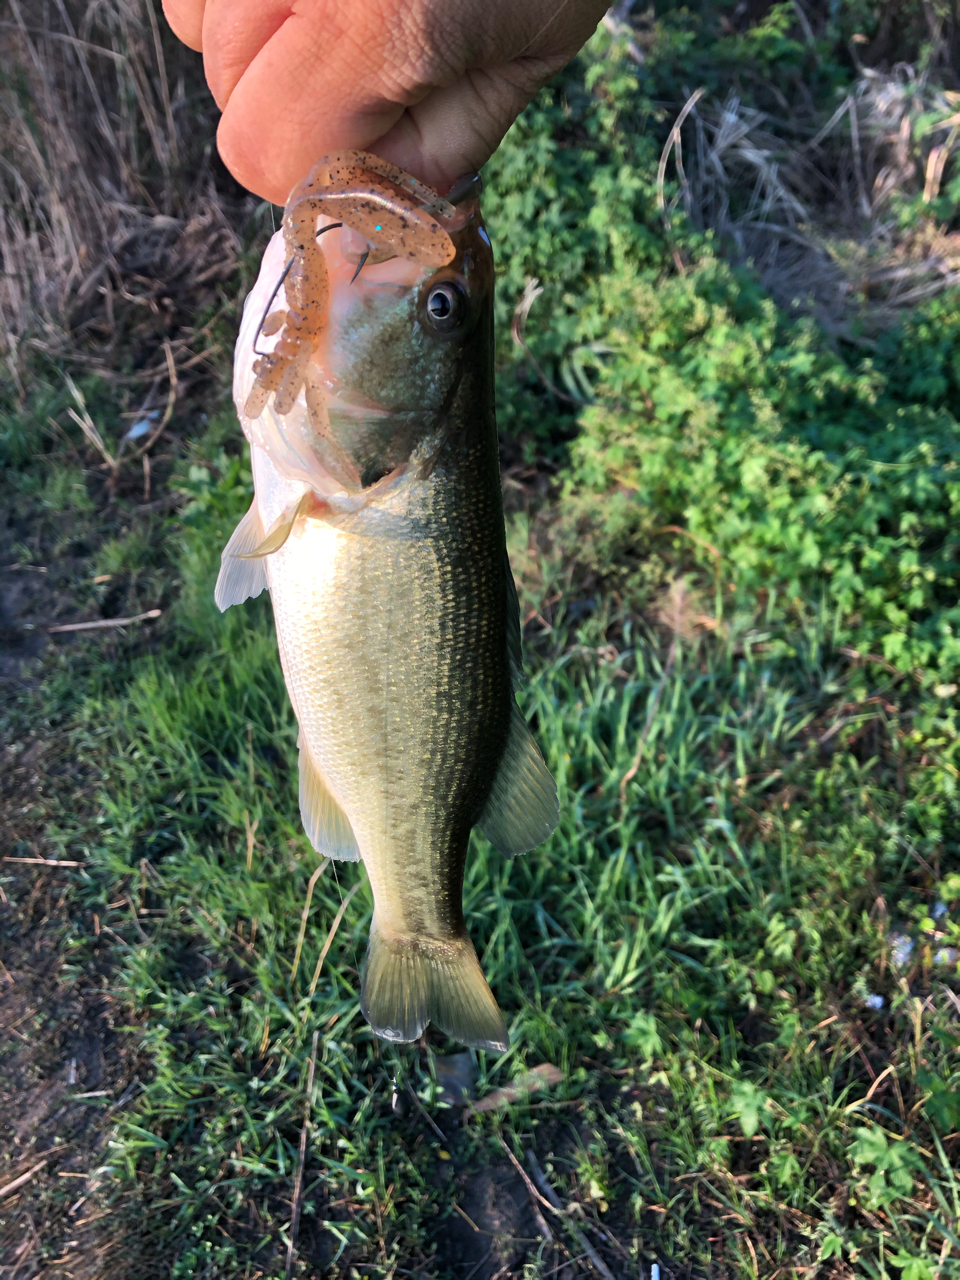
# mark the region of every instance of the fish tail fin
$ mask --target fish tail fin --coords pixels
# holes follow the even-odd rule
[[[377,1036],[397,1043],[417,1040],[429,1022],[464,1045],[502,1052],[509,1048],[509,1038],[503,1016],[480,968],[473,944],[467,936],[448,942],[382,931],[374,916],[363,980],[360,1007]]]

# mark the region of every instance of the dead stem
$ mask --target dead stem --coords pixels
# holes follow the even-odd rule
[[[302,1203],[304,1166],[312,1105],[312,1095],[314,1083],[319,1030],[315,1030],[313,1034],[306,1093],[304,1104],[304,1116],[300,1134],[288,1246],[286,1262],[285,1280],[291,1280],[296,1259],[296,1251]],[[320,867],[315,875],[324,868]]]

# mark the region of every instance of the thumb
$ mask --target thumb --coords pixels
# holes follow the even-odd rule
[[[502,66],[471,70],[454,84],[432,90],[422,100],[408,107],[371,148],[443,193],[463,174],[481,169],[535,93],[565,64],[566,58],[510,62]]]
[[[167,21],[176,36],[188,47],[198,52],[202,51],[202,29],[205,0],[162,0],[162,8]]]

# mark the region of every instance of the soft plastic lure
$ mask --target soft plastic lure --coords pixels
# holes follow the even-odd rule
[[[318,217],[330,216],[360,235],[367,243],[358,260],[358,273],[366,261],[379,262],[395,256],[407,258],[426,268],[438,268],[450,263],[455,255],[454,243],[441,221],[456,216],[456,208],[404,170],[370,153],[350,150],[334,153],[321,160],[291,194],[284,212],[283,231],[288,260],[283,277],[287,307],[267,314],[259,331],[264,336],[280,335],[273,351],[260,355],[254,366],[255,381],[243,409],[248,418],[258,418],[273,393],[275,412],[283,417],[291,411],[300,391],[304,391],[310,424],[319,437],[332,443],[326,397],[315,355],[327,323],[331,287],[326,257],[318,241]]]

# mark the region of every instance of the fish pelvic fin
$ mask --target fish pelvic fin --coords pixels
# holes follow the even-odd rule
[[[262,542],[264,534],[256,497],[251,506],[234,531],[222,552],[220,570],[215,589],[215,602],[220,611],[224,612],[230,606],[259,595],[268,586],[265,568],[262,560],[251,560],[244,558]]]
[[[559,814],[556,784],[517,704],[512,702],[511,721],[507,744],[492,788],[477,824],[494,847],[508,856],[515,856],[536,847],[548,838],[556,826]]]
[[[325,510],[326,506],[312,491],[308,490],[293,504],[279,516],[265,536],[252,549],[233,553],[247,560],[259,560],[281,549],[286,543],[298,520],[318,507]]]
[[[331,794],[326,782],[301,740],[299,758],[300,800],[301,817],[305,831],[314,849],[322,855],[345,861],[357,861],[360,857],[360,851],[349,820],[343,810]]]
[[[393,934],[381,929],[374,914],[361,992],[361,1010],[376,1034],[387,1041],[403,1043],[417,1040],[429,1022],[465,1046],[503,1052],[509,1048],[509,1037],[503,1016],[480,968],[473,945],[467,936],[445,942],[416,936]]]

